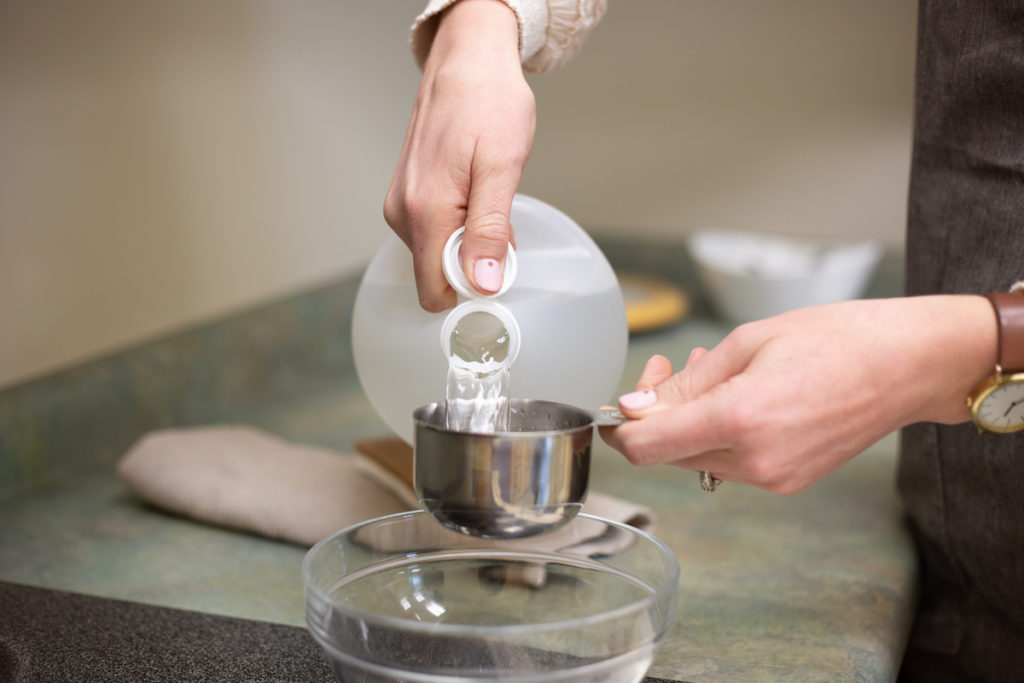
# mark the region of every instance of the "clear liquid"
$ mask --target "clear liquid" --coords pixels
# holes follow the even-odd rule
[[[446,427],[454,431],[476,433],[491,433],[507,431],[509,426],[510,402],[510,368],[503,366],[509,351],[509,332],[497,317],[485,312],[477,311],[464,316],[453,329],[450,341],[451,352],[446,384]]]
[[[510,404],[509,382],[510,372],[508,368],[502,369],[489,373],[477,373],[450,365],[448,373],[446,389],[446,425],[449,430],[472,433],[483,434],[508,431],[509,426]]]
[[[482,311],[474,311],[461,318],[453,330],[450,338],[451,362],[467,368],[472,367],[482,372],[504,363],[509,354],[510,334],[500,319],[490,313]]]
[[[551,623],[583,618],[629,606],[654,593],[652,587],[632,576],[592,560],[533,554],[471,557],[467,554],[439,553],[434,557],[403,558],[367,568],[339,581],[328,590],[333,601],[376,615],[416,621],[466,625],[472,627]]]
[[[650,612],[626,610],[653,594],[651,587],[624,573],[588,560],[574,561],[542,555],[518,557],[454,557],[444,553],[437,558],[405,558],[355,573],[329,589],[332,601],[342,610],[332,622],[350,654],[360,659],[368,658],[398,669],[412,669],[426,675],[444,672],[444,680],[515,679],[517,675],[542,672],[563,672],[585,667],[572,681],[619,683],[641,680],[651,663],[656,632]],[[387,619],[370,623],[350,623],[342,614],[370,614]],[[435,631],[430,625],[444,626],[445,631]],[[607,614],[608,618],[593,620],[597,614]],[[496,628],[506,632],[497,636]]]
[[[625,320],[619,289],[606,289],[586,295],[567,293],[557,296],[546,290],[532,289],[519,282],[501,297],[501,303],[517,318],[524,341],[513,368],[515,396],[548,400],[579,406],[600,406],[615,396],[627,343]],[[414,428],[413,411],[420,406],[443,400],[450,358],[440,351],[438,342],[443,317],[421,310],[414,291],[371,281],[361,288],[353,318],[353,349],[360,381],[374,408],[391,430],[412,444]]]

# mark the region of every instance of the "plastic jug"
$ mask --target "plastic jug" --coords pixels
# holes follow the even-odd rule
[[[511,207],[511,223],[515,231],[517,273],[509,288],[493,299],[513,315],[518,326],[519,350],[511,369],[510,393],[513,398],[540,399],[594,409],[612,400],[624,366],[628,335],[623,297],[612,268],[592,239],[568,216],[538,199],[516,194]],[[410,444],[414,430],[413,411],[419,407],[445,398],[449,359],[441,349],[442,329],[451,312],[430,314],[419,307],[410,251],[393,235],[371,261],[358,290],[353,314],[352,339],[357,374],[369,400],[386,424]]]

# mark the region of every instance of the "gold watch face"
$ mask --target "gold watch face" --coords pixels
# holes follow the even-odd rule
[[[989,385],[983,388],[971,402],[972,417],[976,425],[984,431],[1000,433],[1010,433],[1024,429],[1024,373],[1018,373],[1013,375],[998,377]]]

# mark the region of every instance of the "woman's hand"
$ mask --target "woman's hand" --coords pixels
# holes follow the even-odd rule
[[[896,299],[855,301],[803,309],[738,327],[711,351],[696,348],[681,371],[674,374],[668,359],[656,355],[649,360],[635,391],[620,398],[620,409],[635,421],[601,431],[606,440],[635,464],[669,463],[693,470],[707,470],[720,479],[744,483],[782,494],[796,493],[831,472],[893,430],[917,421],[961,422],[969,418],[964,398],[993,369],[997,347],[995,318],[989,303],[981,296],[934,296]]]
[[[500,288],[505,256],[512,237],[509,215],[512,200],[532,145],[536,115],[534,96],[523,76],[519,58],[517,18],[510,9],[499,0],[460,0],[444,12],[429,54],[398,165],[385,200],[384,213],[386,221],[411,249],[420,304],[427,311],[436,312],[455,305],[455,295],[441,271],[441,255],[445,241],[461,225],[467,226],[462,249],[463,268],[470,282],[482,292],[493,293]]]

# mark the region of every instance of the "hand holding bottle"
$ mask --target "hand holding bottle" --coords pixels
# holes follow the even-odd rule
[[[532,145],[536,117],[534,96],[523,76],[518,49],[518,26],[515,14],[499,0],[460,0],[443,13],[429,54],[398,165],[384,203],[385,220],[412,250],[419,300],[423,308],[434,313],[453,306],[457,299],[441,271],[441,253],[449,235],[463,225],[467,226],[462,249],[462,266],[471,284],[485,294],[499,290],[508,244],[513,238],[509,218],[511,203]]]

